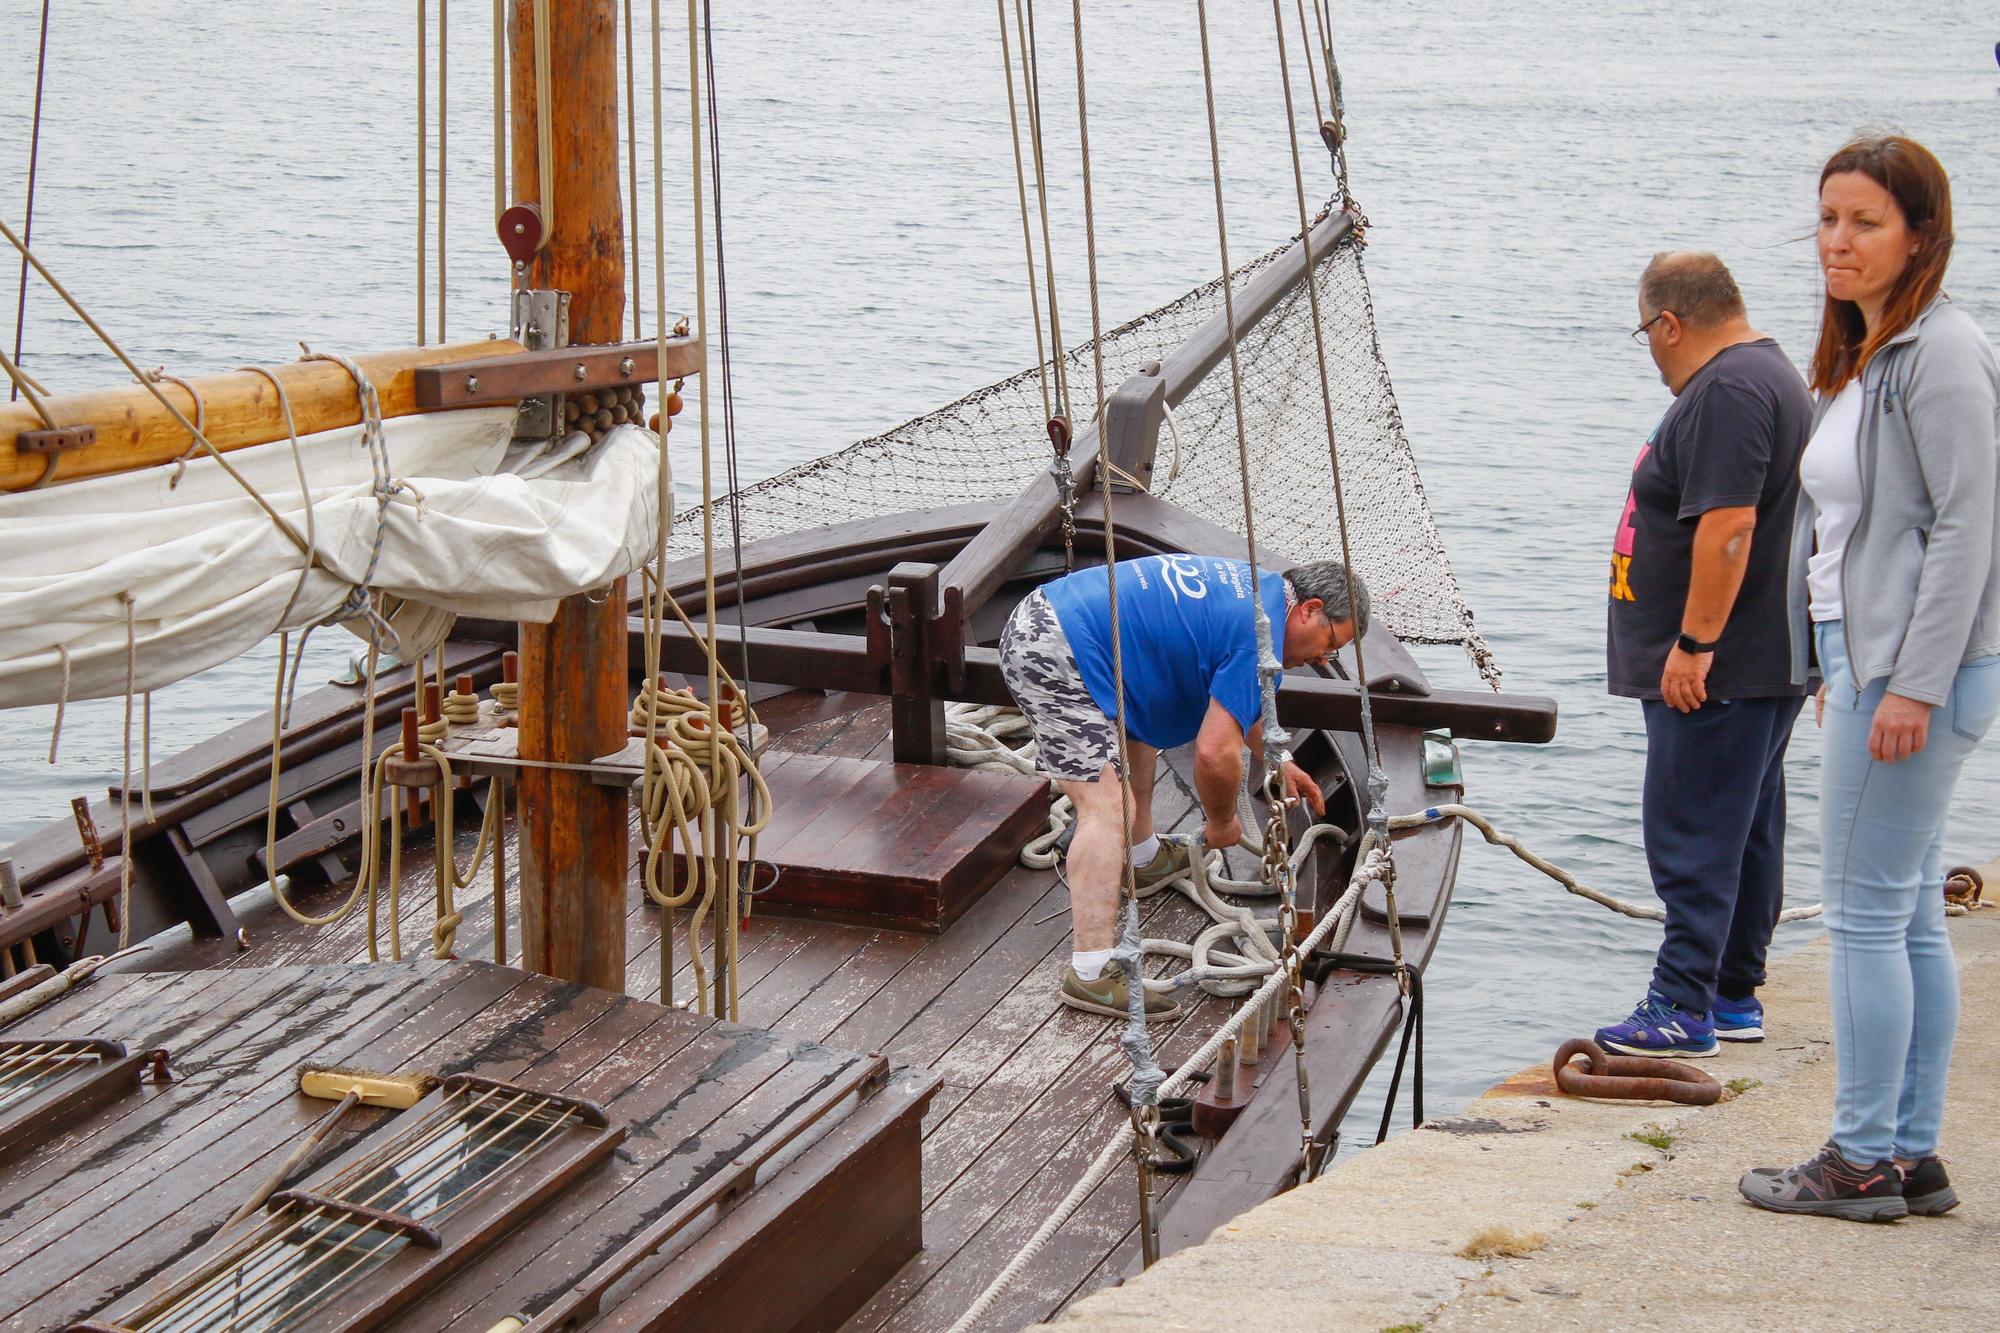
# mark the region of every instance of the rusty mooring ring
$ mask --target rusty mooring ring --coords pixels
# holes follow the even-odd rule
[[[1671,1059],[1609,1054],[1589,1038],[1574,1038],[1563,1043],[1554,1059],[1554,1075],[1558,1088],[1568,1095],[1612,1099],[1669,1101],[1692,1106],[1711,1106],[1721,1099],[1722,1086],[1704,1071]],[[1571,1064],[1574,1056],[1587,1056],[1588,1069]]]

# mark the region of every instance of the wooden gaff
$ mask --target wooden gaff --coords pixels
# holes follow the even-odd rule
[[[187,432],[144,385],[132,385],[46,398],[45,403],[60,426],[89,425],[97,431],[95,443],[61,455],[56,483],[162,465],[181,457],[194,444]],[[204,434],[217,449],[225,452],[288,438],[277,391],[261,372],[242,370],[189,379],[199,395]],[[414,371],[524,351],[520,344],[505,340],[483,341],[364,354],[353,358],[376,386],[384,418],[415,414]],[[355,384],[344,368],[330,362],[300,361],[271,368],[284,385],[300,435],[359,424],[361,411]],[[44,473],[45,456],[17,450],[18,433],[43,429],[43,422],[26,401],[0,405],[0,492],[31,488]],[[160,383],[159,390],[194,422],[198,414],[194,398],[178,384]]]

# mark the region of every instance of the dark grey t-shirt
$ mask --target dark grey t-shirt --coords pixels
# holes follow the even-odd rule
[[[1616,533],[1611,566],[1607,654],[1608,690],[1618,696],[1657,700],[1664,663],[1681,630],[1691,570],[1693,541],[1699,517],[1712,509],[1755,505],[1758,515],[1745,577],[1706,678],[1708,695],[1720,699],[1798,695],[1804,690],[1792,684],[1786,609],[1788,541],[1798,490],[1798,464],[1809,435],[1812,404],[1801,377],[1774,340],[1764,339],[1727,347],[1696,372],[1661,420],[1634,465],[1631,489]]]

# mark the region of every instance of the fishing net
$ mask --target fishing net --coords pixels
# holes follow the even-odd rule
[[[1404,641],[1463,645],[1481,674],[1497,688],[1499,673],[1464,600],[1430,511],[1378,341],[1360,242],[1350,235],[1314,261],[1354,565],[1372,593],[1375,616]],[[742,489],[738,498],[744,542],[894,512],[1010,497],[1051,464],[1039,367],[1032,367],[886,432]],[[1300,561],[1339,557],[1341,549],[1309,298],[1303,281],[1238,342],[1253,502],[1260,543]],[[1172,429],[1161,432],[1153,491],[1205,520],[1242,534],[1243,511],[1229,362],[1225,356],[1172,411]],[[1111,388],[1178,347],[1224,308],[1220,278],[1103,334],[1105,384]],[[1086,422],[1095,410],[1092,348],[1086,343],[1066,353],[1074,419]],[[696,508],[677,516],[669,548],[677,554],[701,551],[701,515]],[[1237,290],[1290,245],[1275,248],[1232,273]]]

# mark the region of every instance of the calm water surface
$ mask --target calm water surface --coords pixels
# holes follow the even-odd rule
[[[1452,0],[1420,6],[1338,3],[1356,192],[1375,224],[1370,255],[1380,332],[1435,513],[1470,601],[1514,688],[1557,697],[1562,736],[1546,748],[1466,747],[1472,801],[1552,858],[1619,894],[1649,897],[1636,817],[1643,744],[1638,707],[1602,692],[1606,553],[1637,446],[1669,401],[1643,351],[1629,341],[1637,271],[1660,248],[1712,247],[1734,266],[1756,322],[1802,359],[1815,326],[1814,187],[1818,162],[1856,127],[1901,126],[1936,150],[1954,177],[1958,243],[1949,291],[2000,334],[2000,102],[1990,5],[1932,5],[1924,18],[1844,15],[1836,29],[1815,4],[1609,3],[1550,11]],[[372,0],[331,8],[67,0],[56,5],[34,234],[40,253],[143,363],[188,374],[289,357],[298,339],[346,352],[398,345],[415,336],[414,19],[409,4]],[[746,477],[767,475],[939,404],[1032,361],[1004,97],[991,6],[731,3],[716,35],[738,429]],[[1476,842],[1465,853],[1452,920],[1431,971],[1428,1110],[1444,1111],[1628,1006],[1643,988],[1658,930],[1602,913]],[[1128,318],[1213,275],[1217,262],[1193,6],[1093,0],[1085,15],[1100,269],[1107,322]],[[1244,259],[1288,235],[1294,213],[1268,5],[1211,6],[1232,254]],[[456,4],[449,39],[448,334],[474,338],[505,326],[505,273],[492,234],[487,6]],[[72,706],[56,766],[45,763],[52,709],[0,713],[0,841],[17,837],[118,773],[119,703]],[[1050,5],[1042,30],[1065,321],[1087,328],[1069,27]],[[155,696],[159,748],[171,751],[268,706],[270,647]],[[38,3],[0,1],[0,210],[20,219]],[[28,298],[28,366],[58,393],[117,381],[116,367],[54,298]],[[685,46],[667,32],[668,305],[691,300],[685,164]],[[1949,853],[1980,861],[2000,852],[2000,745],[1971,764],[1952,811]],[[1792,900],[1816,900],[1815,731],[1804,724],[1793,747]],[[352,647],[331,630],[314,641],[315,672],[338,672]],[[697,471],[686,428],[673,436],[684,498]],[[1441,680],[1470,681],[1454,651],[1424,653]],[[642,173],[642,243],[652,253],[650,172]],[[1817,926],[1790,926],[1779,948],[1808,942]]]

